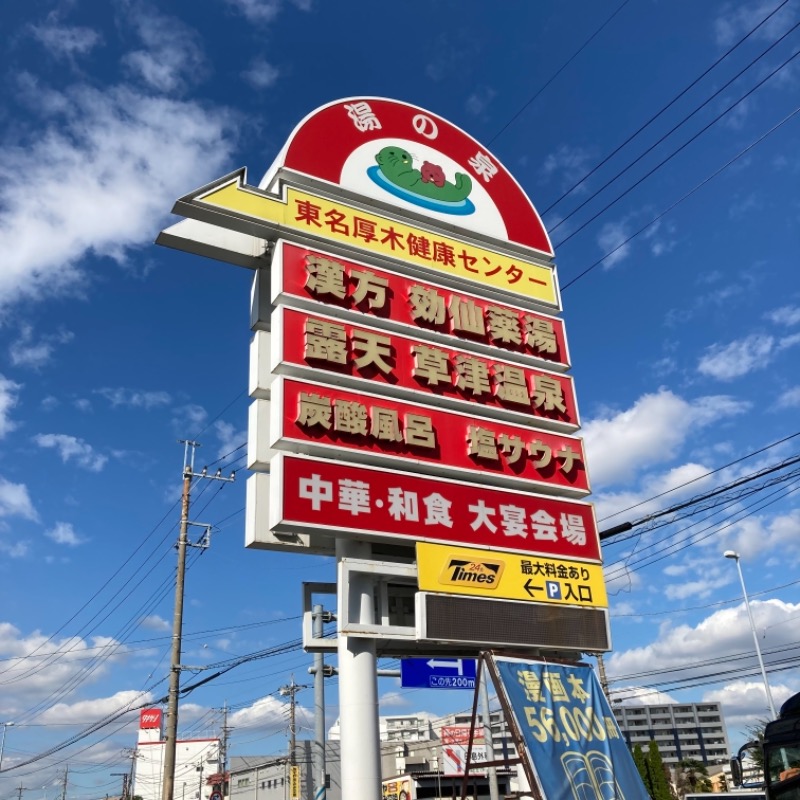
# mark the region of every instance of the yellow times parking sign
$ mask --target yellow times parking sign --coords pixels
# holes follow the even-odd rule
[[[417,543],[418,579],[419,589],[424,591],[583,606],[606,608],[608,603],[601,565],[528,554],[524,555],[499,551],[423,543]]]

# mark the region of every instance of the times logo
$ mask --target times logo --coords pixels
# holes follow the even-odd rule
[[[438,581],[443,585],[463,586],[467,585],[478,586],[488,589],[495,589],[498,585],[505,566],[504,561],[472,560],[460,558],[450,558],[443,569]]]

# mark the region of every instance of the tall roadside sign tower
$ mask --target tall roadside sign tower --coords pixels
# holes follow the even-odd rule
[[[491,152],[459,128],[428,111],[386,98],[358,97],[329,103],[301,121],[258,186],[248,185],[244,168],[180,198],[172,211],[185,218],[159,234],[158,243],[252,269],[250,393],[246,543],[248,548],[334,555],[337,561],[337,641],[340,696],[343,796],[377,798],[380,790],[376,665],[377,654],[471,656],[495,647],[530,656],[571,656],[610,649],[607,603],[596,523],[592,506],[580,428],[552,246],[537,212],[517,182]],[[392,593],[400,590],[414,612],[399,620]]]

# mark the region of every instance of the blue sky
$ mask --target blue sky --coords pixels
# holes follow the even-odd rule
[[[183,452],[176,439],[199,438],[198,464],[242,468],[246,440],[249,272],[154,246],[175,199],[242,165],[256,184],[297,122],[319,105],[348,96],[383,96],[412,103],[450,120],[491,149],[520,182],[543,217],[554,243],[589,468],[601,529],[660,509],[795,455],[797,438],[745,457],[798,432],[800,331],[798,157],[798,98],[797,2],[653,2],[413,2],[401,5],[311,0],[209,0],[203,3],[36,2],[5,9],[0,112],[0,571],[0,722],[11,719],[3,761],[5,770],[45,752],[101,719],[165,694],[172,609],[171,586]],[[766,663],[796,657],[800,507],[788,480],[722,511],[703,526],[661,528],[605,545],[615,648],[605,662],[616,698],[635,703],[635,687],[656,687],[673,700],[723,701],[733,745],[741,743],[743,727],[768,714],[736,571],[722,551],[739,550]],[[291,644],[300,637],[301,582],[334,579],[330,559],[243,550],[244,471],[236,484],[196,486],[192,518],[217,525],[209,550],[188,560],[184,663],[201,666]],[[279,752],[286,747],[286,706],[276,690],[291,678],[307,681],[308,655],[293,650],[242,665],[192,693],[181,711],[183,736],[217,730],[223,702],[232,707],[232,754]],[[0,776],[3,797],[20,783],[51,798],[64,764],[71,764],[71,796],[91,798],[114,792],[135,734],[132,714],[38,762]],[[402,690],[393,679],[380,680],[381,713],[444,713],[469,707],[469,695]],[[779,5],[777,12],[608,161],[601,163]],[[780,669],[769,677],[777,705],[800,687],[800,669]],[[329,682],[329,723],[338,715],[335,681]],[[751,668],[748,675],[721,674],[726,666]],[[310,691],[297,695],[306,709],[312,705]]]

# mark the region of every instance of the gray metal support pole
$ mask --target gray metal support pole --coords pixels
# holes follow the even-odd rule
[[[381,773],[376,670],[377,664],[375,639],[343,635],[340,631],[338,643],[339,696],[341,736],[341,795],[348,800],[378,800],[381,796]],[[356,573],[347,587],[339,585],[337,590],[340,598],[348,591],[350,609],[359,609],[359,623],[374,624],[374,607],[373,582],[370,576]],[[366,543],[337,538],[336,543],[337,562],[344,558],[371,559],[371,546]],[[339,628],[347,624],[347,620],[339,619]],[[342,608],[341,599],[338,607]]]
[[[484,738],[487,756],[487,760],[491,762],[495,760],[491,722],[488,685],[488,670],[483,666],[483,672],[482,679],[480,683],[481,699],[482,703],[481,708],[481,712],[484,722]],[[491,800],[499,800],[499,791],[496,767],[492,766],[488,768],[488,775],[490,795]]]
[[[321,651],[314,654],[314,699],[315,721],[314,764],[314,800],[326,800],[326,761],[325,742],[324,655]],[[315,638],[321,639],[324,634],[323,608],[320,603],[313,607],[313,633]]]

